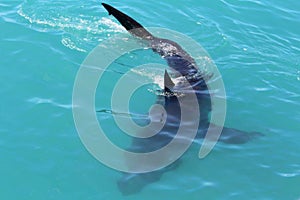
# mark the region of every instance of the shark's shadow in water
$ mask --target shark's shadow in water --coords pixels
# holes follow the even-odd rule
[[[184,126],[188,129],[191,123],[198,124],[197,138],[204,138],[209,126],[209,118],[211,110],[211,97],[206,82],[209,76],[204,74],[197,66],[195,60],[175,42],[167,39],[158,38],[154,36],[149,32],[140,24],[130,17],[118,10],[107,4],[103,3],[102,4],[109,14],[114,16],[128,32],[137,38],[143,40],[156,53],[165,59],[171,71],[171,77],[176,77],[183,76],[188,83],[177,85],[171,80],[169,73],[165,70],[164,79],[164,91],[165,95],[157,96],[157,103],[163,106],[167,114],[163,128],[160,132],[151,137],[145,138],[133,138],[131,146],[129,150],[133,152],[140,153],[152,152],[161,148],[170,143],[176,134],[180,126]],[[119,189],[124,195],[128,195],[136,193],[143,189],[148,184],[154,182],[160,179],[163,173],[176,168],[181,161],[178,160],[167,167],[156,171],[145,173],[124,173],[123,177],[118,182]],[[181,96],[176,94],[187,94],[191,91],[196,95],[198,103],[201,110],[199,120],[189,122],[184,124],[181,119],[181,111],[180,106],[183,106],[191,112],[194,112],[194,108],[186,100],[184,105],[179,105],[179,98],[187,98],[186,95]],[[224,127],[221,134],[219,141],[227,143],[238,144],[245,143],[253,138],[262,134],[254,132],[245,132],[240,130]],[[187,84],[191,87],[186,87]]]

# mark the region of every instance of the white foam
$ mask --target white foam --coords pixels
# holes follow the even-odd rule
[[[62,44],[68,48],[76,50],[81,52],[85,52],[87,51],[83,49],[76,46],[74,42],[69,38],[63,38],[61,41]]]
[[[61,43],[68,48],[82,52],[86,52],[86,50],[78,44],[84,44],[89,42],[102,40],[100,34],[118,33],[125,32],[125,29],[120,25],[109,18],[105,17],[85,16],[81,15],[77,16],[64,16],[64,14],[59,14],[51,16],[39,16],[34,13],[26,12],[21,5],[17,12],[19,16],[27,20],[30,24],[37,25],[33,27],[43,31],[53,30],[62,30],[64,33],[62,37]],[[68,37],[64,36],[68,34]]]

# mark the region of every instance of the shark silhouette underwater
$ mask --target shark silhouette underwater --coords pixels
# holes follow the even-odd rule
[[[157,102],[163,106],[167,114],[163,128],[158,133],[151,137],[145,138],[133,138],[131,146],[128,150],[138,153],[142,153],[154,151],[166,145],[172,140],[180,126],[182,126],[180,106],[186,106],[191,112],[195,109],[188,104],[184,105],[179,105],[179,99],[187,97],[175,94],[186,94],[192,91],[196,96],[201,112],[198,121],[191,121],[186,124],[195,123],[199,126],[196,138],[204,138],[209,125],[209,115],[211,111],[212,103],[208,87],[206,83],[207,79],[209,79],[209,75],[205,75],[198,67],[194,59],[175,42],[169,40],[156,37],[149,32],[139,23],[132,18],[111,6],[107,4],[103,3],[102,4],[109,14],[114,16],[125,29],[132,35],[138,39],[142,40],[147,43],[150,48],[152,48],[153,52],[158,53],[167,63],[171,71],[171,76],[166,70],[164,74],[164,86],[163,90],[165,95],[157,96]],[[160,179],[163,173],[176,168],[180,162],[178,159],[176,162],[162,169],[145,173],[124,173],[123,177],[118,182],[119,189],[123,195],[128,195],[136,193],[140,191],[147,185]],[[257,136],[263,135],[261,133],[253,132],[246,132],[231,128],[223,127],[219,141],[232,144],[240,144],[245,143]],[[177,77],[182,75],[192,88],[184,87],[173,82],[171,77]]]

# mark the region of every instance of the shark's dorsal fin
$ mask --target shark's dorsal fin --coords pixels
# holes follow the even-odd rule
[[[167,92],[172,93],[172,90],[175,85],[171,78],[170,77],[167,71],[168,70],[165,70],[164,77],[164,91]]]

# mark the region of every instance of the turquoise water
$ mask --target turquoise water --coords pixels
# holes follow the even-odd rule
[[[129,14],[145,26],[166,28],[180,32],[194,39],[204,47],[213,59],[222,75],[226,87],[228,108],[227,113],[226,126],[248,131],[258,131],[264,133],[264,137],[242,145],[232,145],[218,144],[209,156],[201,160],[197,158],[198,147],[193,147],[182,158],[182,163],[177,169],[164,174],[160,181],[149,185],[136,195],[123,197],[117,188],[116,181],[121,177],[121,173],[104,166],[89,154],[79,139],[72,116],[72,96],[73,84],[80,65],[91,50],[104,40],[115,34],[124,31],[113,18],[109,17],[98,1],[72,1],[66,0],[44,1],[40,0],[12,1],[1,0],[0,5],[0,40],[1,88],[0,165],[0,199],[255,199],[300,199],[300,137],[299,133],[300,129],[300,38],[300,2],[288,0],[256,1],[232,1],[226,0],[209,2],[205,1],[140,1],[134,0],[125,2],[107,1],[112,5]],[[111,122],[112,118],[110,112],[98,115],[99,121],[106,122],[114,134],[112,138],[118,142],[117,130]],[[154,94],[145,94],[150,97],[136,106],[136,111],[150,105],[155,98]],[[96,108],[106,107],[97,101]],[[118,65],[119,71],[123,70],[122,65]],[[134,62],[127,65],[134,66]]]

